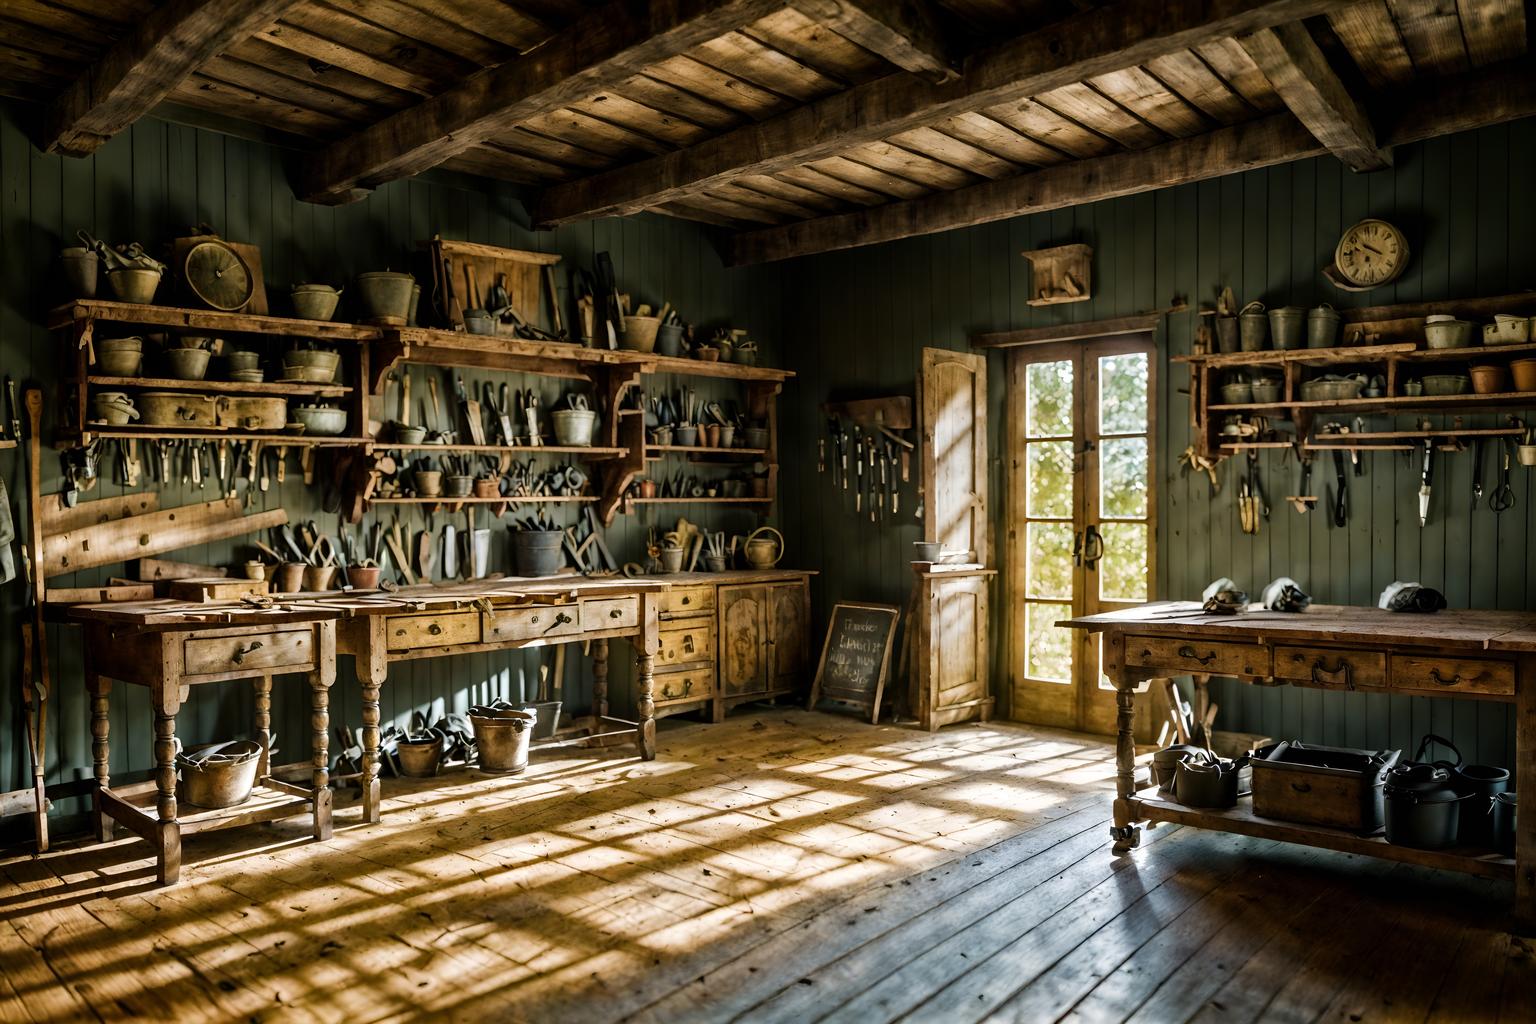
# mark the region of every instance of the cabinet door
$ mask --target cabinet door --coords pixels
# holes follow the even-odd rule
[[[769,655],[769,668],[774,689],[797,689],[803,680],[807,661],[808,597],[806,586],[801,582],[773,584],[769,587],[767,636]]]
[[[719,588],[719,691],[727,697],[760,692],[768,689],[768,671],[765,626],[768,617],[767,608],[768,588],[764,586],[733,586]]]
[[[931,580],[929,664],[931,675],[928,681],[927,705],[930,712],[937,712],[948,706],[984,698],[988,695],[988,579],[983,576],[961,576],[951,579]]]

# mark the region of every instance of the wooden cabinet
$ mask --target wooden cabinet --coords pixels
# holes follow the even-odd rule
[[[989,684],[989,589],[994,570],[964,570],[952,572],[919,573],[918,621],[913,632],[918,646],[916,654],[915,704],[920,725],[932,731],[943,725],[978,717],[985,722],[989,718],[993,704]]]
[[[794,581],[721,586],[718,593],[719,649],[719,678],[714,710],[715,721],[720,721],[730,705],[792,693],[801,685],[808,661],[809,600],[807,581],[802,578]]]

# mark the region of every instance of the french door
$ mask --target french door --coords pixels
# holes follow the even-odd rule
[[[1155,554],[1154,429],[1151,400],[1156,394],[1156,351],[1148,335],[1020,348],[1010,352],[1007,431],[1010,458],[1008,542],[1009,614],[1009,672],[1013,719],[1098,733],[1115,731],[1114,689],[1102,672],[1100,635],[1056,627],[1057,620],[1144,603],[1151,593]]]

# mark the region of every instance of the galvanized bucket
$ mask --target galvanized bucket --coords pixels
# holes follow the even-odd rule
[[[532,725],[538,717],[533,712],[513,709],[496,711],[492,714],[471,713],[469,717],[473,728],[480,767],[482,771],[513,774],[521,772],[527,768]]]
[[[1278,350],[1294,350],[1302,345],[1305,312],[1302,308],[1294,306],[1286,306],[1268,310],[1268,314],[1273,347]]]
[[[1241,350],[1247,352],[1260,351],[1267,347],[1269,326],[1269,321],[1263,303],[1255,301],[1245,305],[1239,315],[1239,330]]]
[[[1330,305],[1326,303],[1311,309],[1307,315],[1307,348],[1327,348],[1337,346],[1338,336],[1341,319],[1340,314]]]

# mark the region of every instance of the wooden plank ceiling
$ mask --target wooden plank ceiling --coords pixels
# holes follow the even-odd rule
[[[1522,0],[1216,0],[1096,5],[1080,0],[667,0],[172,0],[8,0],[0,6],[0,93],[47,104],[38,119],[39,146],[80,156],[162,100],[214,112],[292,136],[316,151],[294,186],[318,202],[344,202],[385,181],[439,166],[538,186],[535,214],[546,224],[646,209],[730,228],[735,262],[773,259],[951,227],[1330,151],[1359,171],[1388,165],[1392,143],[1536,113]],[[196,30],[210,54],[155,42],[178,29]]]

